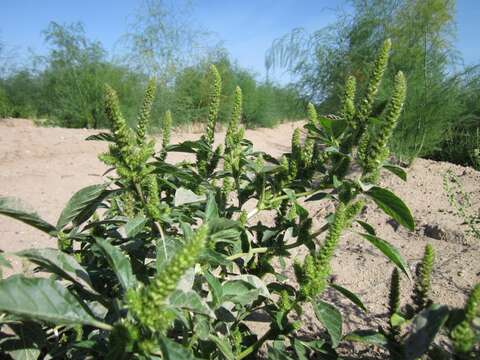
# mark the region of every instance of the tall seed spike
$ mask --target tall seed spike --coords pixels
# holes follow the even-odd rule
[[[346,228],[348,222],[347,215],[347,207],[341,202],[337,207],[335,213],[333,222],[331,223],[326,237],[323,245],[318,252],[316,256],[317,263],[323,266],[329,264],[335,250],[337,246],[343,230]]]
[[[155,98],[156,88],[156,79],[152,77],[149,81],[145,92],[143,101],[142,106],[137,118],[137,130],[136,128],[138,142],[141,144],[145,141],[146,132],[150,122],[152,105]]]
[[[476,339],[478,336],[473,328],[473,321],[480,316],[480,282],[474,288],[470,294],[465,307],[464,310],[465,317],[452,331],[450,335],[455,351],[460,354],[469,354],[475,345]],[[471,358],[467,356],[466,358]]]
[[[368,118],[372,110],[373,104],[386,68],[388,63],[389,53],[391,46],[391,39],[385,40],[374,64],[374,66],[367,88],[364,98],[361,103],[357,115],[357,126],[360,130],[360,135],[364,132],[366,127]]]
[[[172,122],[172,118],[171,111],[167,110],[164,115],[162,123],[162,147],[159,158],[164,161],[167,155],[167,148],[170,143],[171,135]]]
[[[128,146],[130,142],[128,134],[128,126],[126,122],[120,109],[119,102],[117,94],[114,89],[107,85],[105,87],[105,112],[107,117],[110,121],[112,125],[113,134],[114,134],[116,142],[119,146],[121,148],[125,146]]]
[[[209,92],[209,110],[207,122],[206,135],[206,140],[210,147],[212,146],[214,139],[215,130],[218,114],[220,103],[220,98],[222,83],[220,75],[215,65],[211,64],[209,74],[211,81]]]
[[[315,127],[318,123],[318,117],[317,112],[315,106],[311,103],[309,101],[307,108],[307,112],[309,124],[315,125]]]
[[[174,291],[178,282],[185,272],[185,271],[194,266],[200,253],[206,245],[208,233],[208,225],[203,225],[196,231],[194,236],[186,242],[182,248],[177,251],[165,267],[157,274],[147,290],[157,301],[164,301],[170,293]]]
[[[355,108],[356,79],[354,76],[348,76],[345,86],[345,90],[344,97],[342,102],[342,106],[341,115],[347,123],[352,129],[356,129],[357,124],[355,123],[354,118],[356,109]]]
[[[364,175],[375,171],[381,164],[384,160],[385,154],[389,155],[385,150],[387,149],[389,141],[402,111],[406,96],[406,81],[403,72],[399,71],[395,77],[393,93],[390,101],[385,112],[385,117],[379,126],[379,128],[373,136],[368,136],[368,146],[364,155]],[[362,151],[365,152],[365,150],[362,146]],[[366,136],[367,132],[363,135]]]
[[[389,317],[393,317],[392,316],[400,311],[400,275],[398,270],[399,269],[395,267],[392,273],[391,278],[389,297]]]
[[[431,283],[431,275],[435,258],[435,252],[433,247],[428,243],[425,248],[424,255],[418,269],[418,277],[416,283],[415,296],[417,308],[421,309],[425,308],[428,304],[429,300],[429,295]]]
[[[235,90],[234,99],[234,103],[230,120],[226,134],[225,143],[225,149],[227,153],[231,147],[235,145],[236,137],[241,118],[242,112],[242,92],[241,88],[237,86]]]

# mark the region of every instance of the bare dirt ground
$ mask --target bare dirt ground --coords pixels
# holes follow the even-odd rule
[[[407,260],[413,270],[421,258],[425,245],[430,242],[438,252],[433,277],[433,298],[437,302],[453,306],[462,306],[469,288],[480,280],[480,242],[466,235],[467,228],[455,214],[449,204],[442,185],[443,176],[449,168],[457,175],[467,191],[471,193],[474,207],[478,209],[480,201],[480,173],[472,169],[446,163],[417,159],[409,170],[407,183],[390,174],[383,175],[382,182],[403,199],[412,210],[416,223],[417,230],[412,233],[397,227],[379,210],[371,203],[362,217],[377,229],[377,235],[395,245]],[[0,196],[16,196],[25,200],[46,220],[55,223],[64,205],[74,192],[85,186],[101,182],[106,167],[97,159],[97,155],[106,149],[106,144],[99,142],[83,141],[87,136],[97,132],[83,129],[35,128],[28,120],[0,120]],[[392,266],[383,255],[353,232],[355,228],[342,240],[333,264],[333,272],[337,283],[359,294],[369,311],[365,314],[358,311],[353,304],[331,292],[327,295],[344,310],[347,331],[360,327],[380,325],[386,311],[387,293]],[[33,247],[55,247],[55,240],[17,221],[0,216],[0,249],[7,252]],[[287,123],[273,129],[247,130],[246,136],[258,150],[267,151],[276,157],[289,150],[291,133],[297,124]],[[314,227],[323,225],[323,218],[332,208],[327,202],[315,202],[305,205],[313,213],[317,213]],[[198,134],[174,133],[173,142],[197,138]],[[402,282],[405,301],[410,295],[410,285],[406,279]],[[317,324],[313,321],[308,321],[308,326],[304,330],[310,333],[315,332]],[[283,270],[290,278],[294,277],[290,266]],[[293,255],[302,257],[305,253],[300,250]],[[181,155],[169,159],[173,161],[181,160]]]

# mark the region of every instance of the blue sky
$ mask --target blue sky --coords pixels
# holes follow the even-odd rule
[[[335,10],[341,7],[348,10],[345,1],[339,0],[196,0],[193,16],[202,27],[216,33],[232,56],[242,66],[264,75],[264,53],[274,39],[297,27],[303,27],[309,30],[319,29],[335,20]],[[83,22],[89,38],[101,41],[107,50],[113,50],[120,36],[126,32],[129,20],[140,4],[140,0],[0,0],[0,38],[11,47],[15,48],[19,55],[27,54],[28,48],[39,54],[46,50],[41,33],[47,26],[50,21],[65,23],[79,21]],[[480,23],[480,0],[457,0],[457,45],[467,64],[480,63]]]

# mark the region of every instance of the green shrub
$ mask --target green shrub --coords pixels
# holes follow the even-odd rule
[[[251,143],[243,138],[244,130],[240,124],[242,92],[236,87],[229,117],[225,146],[213,147],[213,134],[220,111],[221,81],[218,70],[212,65],[209,72],[207,122],[205,132],[199,140],[169,145],[170,112],[165,114],[162,151],[155,155],[154,140],[145,138],[155,86],[150,83],[143,101],[136,129],[131,128],[121,110],[116,92],[108,85],[105,91],[105,114],[111,122],[112,132],[93,135],[88,140],[109,141],[109,150],[99,158],[114,169],[104,184],[89,186],[73,194],[54,226],[24,208],[18,200],[0,197],[0,213],[31,225],[57,239],[59,249],[30,249],[12,254],[35,264],[50,278],[15,275],[0,281],[1,342],[3,355],[13,357],[23,351],[33,358],[87,358],[242,359],[258,357],[261,347],[268,346],[270,359],[303,359],[327,354],[336,357],[339,343],[350,340],[373,340],[358,333],[343,336],[341,312],[336,306],[323,300],[324,291],[330,287],[348,298],[362,310],[366,309],[359,297],[332,280],[330,263],[344,233],[357,221],[365,231],[359,235],[383,253],[402,274],[411,277],[408,265],[397,249],[376,235],[372,225],[357,220],[366,203],[373,203],[404,227],[413,231],[414,222],[409,209],[395,194],[377,184],[378,173],[385,168],[404,178],[403,170],[387,162],[387,144],[401,111],[405,94],[405,80],[401,72],[396,76],[394,90],[385,115],[377,122],[371,121],[368,109],[355,107],[334,117],[318,116],[312,104],[308,108],[307,139],[302,142],[298,128],[292,136],[292,151],[277,159],[265,153],[253,151]],[[426,303],[432,259],[421,266],[419,294],[429,316],[421,318],[429,336],[407,340],[418,357],[425,354],[449,311]],[[318,320],[325,330],[321,339],[299,338],[302,308],[307,304],[313,306]],[[336,207],[324,226],[315,230],[312,217],[299,200],[318,201],[329,198]],[[309,251],[305,259],[294,263],[296,282],[289,285],[273,266],[276,261],[289,261],[290,250],[303,246]],[[165,161],[167,152],[195,153],[197,161],[172,164]],[[251,322],[259,311],[266,315],[269,327],[261,337],[254,333]],[[371,79],[365,105],[377,90],[379,73],[386,64],[380,60]],[[268,210],[275,220],[273,225],[264,225],[256,215]],[[390,340],[381,334],[373,334],[376,346],[390,347]],[[343,104],[349,103],[353,92],[347,91]],[[2,254],[0,258],[3,267],[9,264]],[[389,56],[385,47],[380,56]]]

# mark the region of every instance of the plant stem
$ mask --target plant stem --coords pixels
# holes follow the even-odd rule
[[[271,327],[257,342],[247,348],[243,351],[237,356],[237,360],[240,360],[248,356],[259,349],[262,345],[274,335],[275,332]]]
[[[248,255],[258,253],[264,253],[268,251],[268,248],[266,247],[261,247],[252,249],[247,253],[238,253],[227,257],[227,260],[234,260],[242,257]]]

